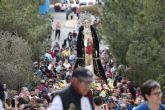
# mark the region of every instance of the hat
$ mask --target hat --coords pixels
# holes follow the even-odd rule
[[[53,79],[50,79],[47,81],[52,82],[53,82]]]
[[[40,83],[43,84],[45,83],[45,80],[41,80]]]
[[[114,102],[114,99],[111,97],[108,98],[108,103]]]
[[[66,74],[65,79],[67,79],[71,78],[71,75],[67,75]]]
[[[72,74],[72,77],[74,77],[78,78],[83,81],[87,83],[92,83],[93,79],[93,73],[89,70],[83,67],[81,67],[76,69],[75,69]]]

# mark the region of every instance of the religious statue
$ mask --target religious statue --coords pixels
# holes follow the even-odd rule
[[[96,78],[98,77],[106,81],[106,78],[104,70],[101,63],[99,52],[99,43],[96,32],[92,25],[91,24],[91,16],[89,14],[85,14],[81,16],[80,17],[81,23],[82,25],[79,29],[79,31],[77,41],[77,60],[75,65],[75,69],[76,68],[80,66],[85,67],[91,70],[94,74],[94,78]]]

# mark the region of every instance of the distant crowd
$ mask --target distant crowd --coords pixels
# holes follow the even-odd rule
[[[22,87],[18,92],[11,97],[7,91],[7,85],[2,85],[1,83],[0,90],[0,100],[1,98],[0,110],[4,109],[7,110],[46,110],[48,106],[52,103],[53,97],[55,96],[56,92],[66,87],[70,84],[70,80],[72,77],[73,67],[75,63],[76,59],[76,42],[78,33],[75,29],[73,32],[69,32],[67,37],[61,46],[57,41],[52,48],[51,46],[45,54],[41,56],[39,60],[33,63],[33,70],[36,76],[37,76],[41,79],[38,85],[30,90],[28,87]],[[140,87],[137,86],[134,81],[129,80],[127,77],[121,75],[117,70],[123,67],[123,65],[119,64],[115,58],[108,49],[103,49],[105,50],[100,50],[101,62],[104,68],[105,73],[107,78],[108,84],[107,84],[102,80],[98,78],[92,84],[91,90],[92,94],[93,102],[95,110],[132,110],[141,103],[145,101],[144,97],[141,93]],[[157,95],[161,95],[158,92]]]

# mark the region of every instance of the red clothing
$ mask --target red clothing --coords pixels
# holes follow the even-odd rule
[[[52,57],[53,59],[55,56],[55,55],[54,51],[50,51],[49,53]]]
[[[79,12],[79,8],[77,6],[76,10],[76,14],[80,13]]]
[[[73,38],[76,38],[77,37],[77,33],[72,33]]]
[[[112,72],[110,71],[106,71],[106,76],[109,78],[113,77],[112,76]]]
[[[91,46],[87,46],[86,49],[86,54],[87,54],[91,55],[92,53],[92,47]]]
[[[91,100],[92,102],[93,98],[92,91],[90,89],[87,94],[85,96],[89,98],[89,100]]]

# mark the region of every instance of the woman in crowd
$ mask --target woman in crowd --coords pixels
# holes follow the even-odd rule
[[[145,100],[145,102],[136,107],[134,110],[165,110],[165,105],[162,105],[161,103],[162,93],[161,88],[159,83],[153,80],[149,80],[145,82],[144,82],[141,88],[141,93]]]

